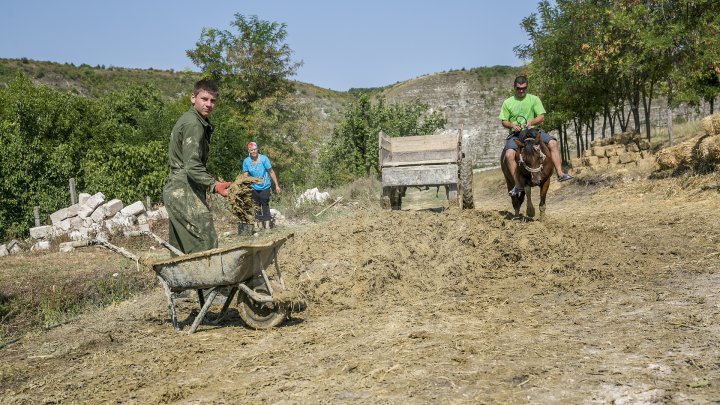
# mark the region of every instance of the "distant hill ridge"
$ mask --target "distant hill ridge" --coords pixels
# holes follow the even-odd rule
[[[491,166],[496,165],[506,132],[500,125],[497,118],[502,100],[509,95],[513,78],[523,70],[517,67],[493,66],[434,73],[380,88],[368,89],[352,89],[347,92],[338,92],[302,82],[295,82],[299,96],[312,105],[320,120],[327,120],[334,124],[340,120],[347,104],[352,100],[352,94],[361,90],[384,96],[389,102],[405,102],[417,99],[443,111],[448,119],[445,132],[455,132],[462,129],[463,137],[463,148],[468,156],[479,166]],[[169,98],[188,91],[199,76],[197,72],[148,69],[134,69],[115,67],[64,64],[24,59],[0,59],[0,87],[13,80],[19,70],[23,72],[37,83],[91,97],[97,97],[124,88],[130,83],[151,83]],[[322,125],[325,137],[329,137],[332,125]]]

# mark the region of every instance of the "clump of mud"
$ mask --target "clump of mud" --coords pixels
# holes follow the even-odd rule
[[[242,223],[252,223],[254,220],[255,206],[252,197],[252,190],[250,186],[253,184],[259,184],[263,182],[263,178],[252,177],[245,173],[241,173],[235,180],[228,189],[228,201],[232,211]]]

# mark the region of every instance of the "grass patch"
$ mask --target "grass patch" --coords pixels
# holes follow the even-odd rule
[[[702,123],[699,119],[698,121],[692,121],[676,124],[673,125],[673,145],[677,144],[686,140],[700,135],[704,133],[702,127]],[[651,136],[650,143],[652,152],[656,153],[661,149],[669,146],[668,128],[653,128],[651,131]]]
[[[65,322],[82,313],[102,308],[127,299],[138,293],[152,288],[156,281],[154,273],[138,268],[135,263],[114,253],[95,248],[89,248],[71,253],[40,253],[28,252],[3,258],[0,262],[0,347],[31,331],[54,327]]]

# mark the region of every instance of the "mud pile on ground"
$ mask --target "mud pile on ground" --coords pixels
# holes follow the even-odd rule
[[[240,321],[236,303],[230,306],[227,318],[218,325],[203,324],[196,334],[173,333],[162,288],[12,343],[2,349],[0,403],[105,403],[110,402],[157,403],[247,403],[544,403],[710,403],[720,398],[717,338],[720,334],[720,270],[718,256],[720,209],[717,189],[706,186],[720,184],[720,174],[693,177],[695,184],[684,179],[619,181],[608,187],[554,182],[545,221],[525,222],[506,220],[510,206],[500,171],[475,173],[475,210],[434,212],[430,210],[390,212],[358,207],[345,218],[294,228],[295,236],[279,250],[279,263],[289,287],[305,295],[308,307],[276,329],[252,331]],[[109,268],[127,262],[122,272],[135,271],[135,263],[100,250],[94,260],[83,250],[59,259],[53,254],[38,254],[33,265],[48,273],[76,267],[67,260],[81,261],[86,268]],[[175,300],[179,320],[187,331],[199,308],[194,292]],[[258,242],[290,229],[279,227],[258,236]],[[210,318],[220,312],[221,301],[210,310]],[[424,208],[427,200],[413,200]],[[16,264],[4,268],[17,273]],[[408,192],[406,208],[413,202]]]
[[[513,278],[533,286],[545,285],[549,288],[569,288],[601,278],[610,277],[610,271],[622,257],[599,263],[588,258],[581,246],[599,242],[591,234],[580,238],[548,222],[522,222],[509,220],[497,212],[470,210],[452,210],[440,213],[429,211],[390,211],[360,214],[323,228],[319,227],[298,235],[281,250],[280,263],[291,282],[290,288],[295,289],[308,303],[352,308],[379,302],[410,303],[424,300],[430,296],[451,301],[460,299],[469,294],[486,296],[490,301],[507,299],[496,294],[492,291],[497,280]]]

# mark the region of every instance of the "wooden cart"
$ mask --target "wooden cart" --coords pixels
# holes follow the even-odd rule
[[[408,186],[429,187],[444,186],[451,206],[456,205],[461,208],[473,208],[472,175],[472,162],[463,155],[461,141],[461,130],[456,134],[449,134],[399,137],[390,137],[381,131],[379,135],[379,164],[381,169],[382,185],[382,208],[397,210],[401,208],[402,198]]]

